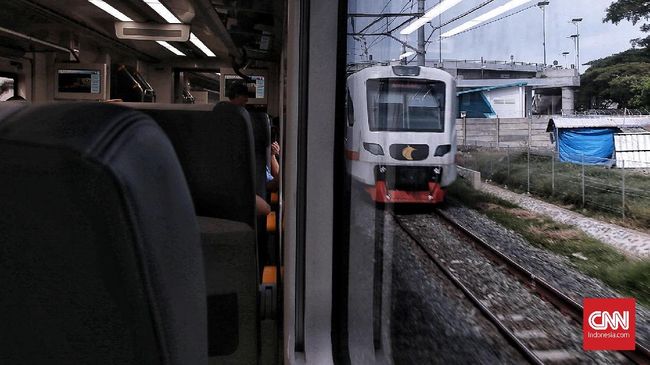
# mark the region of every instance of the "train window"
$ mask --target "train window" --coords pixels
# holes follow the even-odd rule
[[[14,75],[6,73],[0,73],[0,101],[5,101],[17,94],[16,93],[17,85],[16,78]]]
[[[346,104],[347,120],[348,126],[353,127],[355,122],[354,117],[354,105],[350,95],[350,91],[348,89],[346,92]]]
[[[404,79],[372,79],[367,81],[368,117],[370,131],[436,132],[444,132],[444,116],[445,86],[444,82],[422,80]]]
[[[430,289],[418,263],[415,251],[398,225],[399,212],[413,206],[430,209],[444,200],[446,188],[455,180],[456,170],[454,163],[455,147],[455,80],[451,74],[443,70],[416,62],[414,52],[405,52],[398,38],[380,35],[407,24],[414,12],[407,8],[416,2],[381,0],[348,0],[346,72],[339,103],[344,103],[348,121],[339,130],[342,141],[337,145],[343,149],[339,171],[343,194],[348,198],[340,219],[342,240],[337,241],[335,286],[337,290],[335,327],[348,329],[334,339],[342,363],[434,363],[436,328],[424,328],[438,320],[438,315],[422,291]]]
[[[536,194],[534,184],[543,185],[536,198],[557,204],[556,173],[534,167],[543,159],[553,168],[561,141],[548,139],[547,126],[560,118],[584,129],[625,122],[631,113],[646,126],[650,120],[650,86],[646,81],[650,79],[650,23],[650,1],[612,0],[603,1],[463,0],[346,0],[345,16],[340,18],[340,49],[347,61],[340,66],[337,121],[343,118],[343,101],[347,99],[348,124],[337,123],[338,182],[341,186],[336,197],[343,214],[337,214],[334,285],[343,298],[334,302],[336,327],[348,330],[334,341],[345,353],[340,363],[424,364],[439,363],[604,363],[625,361],[618,352],[584,351],[591,334],[577,321],[588,308],[576,304],[605,290],[613,297],[636,296],[637,303],[642,301],[635,289],[590,283],[601,274],[579,268],[571,253],[537,243],[548,238],[551,232],[537,232],[541,216],[536,206],[523,209],[534,218],[521,219],[521,196]],[[650,338],[648,311],[637,304],[637,342],[635,354],[622,353],[637,363],[650,363],[646,345]],[[553,295],[540,297],[529,281],[509,274],[517,270],[553,282],[558,298],[570,296],[576,313],[570,316]],[[512,150],[523,159],[524,183],[515,187]],[[589,164],[584,157],[571,165],[584,171]],[[556,216],[547,213],[550,225],[560,222]],[[603,159],[614,162],[610,148]],[[619,170],[631,170],[626,161]],[[352,126],[351,104],[356,108]],[[620,204],[601,202],[609,208]],[[510,201],[496,202],[507,195]],[[492,167],[505,162],[506,168]]]

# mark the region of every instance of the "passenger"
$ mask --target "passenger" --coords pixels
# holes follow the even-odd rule
[[[232,104],[245,108],[246,105],[249,99],[249,94],[248,87],[242,83],[237,82],[237,83],[232,84],[229,88],[227,92],[227,96]]]
[[[256,211],[258,216],[264,216],[268,215],[271,211],[271,207],[270,206],[263,198],[258,195],[256,195]]]
[[[271,146],[271,153],[270,166],[267,164],[266,169],[267,191],[272,192],[278,191],[278,182],[279,168],[279,164],[278,160],[280,152],[280,147],[278,142],[274,141]]]
[[[228,90],[227,95],[229,102],[233,104],[244,108],[248,101],[248,88],[244,84],[240,83],[233,83]],[[258,216],[264,216],[268,215],[271,211],[270,205],[265,201],[263,197],[256,195],[256,211]]]

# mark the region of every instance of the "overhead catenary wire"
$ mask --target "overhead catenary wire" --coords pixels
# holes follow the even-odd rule
[[[386,24],[386,32],[380,36],[374,39],[370,46],[368,46],[367,50],[369,50],[386,39],[387,35],[391,34],[394,30],[390,31],[388,31],[388,27],[394,23],[396,19],[397,18],[393,18],[390,22]],[[400,13],[402,12],[410,5],[412,9],[413,4],[413,0],[409,0],[408,2],[404,4],[404,5],[400,11]]]

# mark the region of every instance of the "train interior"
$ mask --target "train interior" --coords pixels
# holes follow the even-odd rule
[[[267,188],[266,167],[272,157],[271,142],[278,142],[291,152],[292,144],[282,143],[286,132],[287,1],[180,0],[72,0],[1,1],[0,22],[0,76],[2,95],[0,130],[4,211],[16,212],[0,224],[13,251],[4,258],[18,266],[3,266],[3,287],[16,295],[1,302],[12,307],[1,316],[15,337],[2,343],[3,360],[37,364],[44,359],[76,363],[155,363],[216,364],[282,363],[289,352],[283,351],[282,238],[282,192],[294,193],[282,184],[282,175],[273,176],[274,188]],[[249,88],[248,114],[226,101],[229,85],[239,81]],[[94,323],[72,299],[91,313],[109,302],[115,306],[105,310],[103,323]],[[256,214],[256,195],[267,202],[270,212],[265,215]],[[99,254],[110,256],[98,273],[92,264]],[[52,177],[52,171],[67,171],[77,182]],[[31,318],[35,325],[20,329],[23,324],[10,318]],[[63,262],[52,259],[61,255],[77,258]],[[281,161],[282,170],[291,170],[291,161]],[[23,222],[47,221],[45,228]],[[22,207],[43,212],[31,217]],[[93,286],[110,277],[114,284]],[[38,298],[50,298],[45,310]],[[128,242],[142,246],[132,253]],[[42,276],[21,281],[25,274]],[[100,251],[83,250],[84,243]],[[18,249],[25,240],[34,243]],[[70,247],[57,248],[66,241]]]

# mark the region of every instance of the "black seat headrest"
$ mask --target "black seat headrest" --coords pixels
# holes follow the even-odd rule
[[[146,108],[140,109],[155,120],[168,136],[174,147],[188,182],[196,210],[196,215],[239,221],[254,227],[255,211],[255,200],[252,137],[250,123],[237,107],[233,108],[220,108],[219,112],[195,110]]]
[[[5,363],[146,364],[207,364],[207,331],[204,276],[198,229],[187,185],[172,147],[162,131],[150,118],[136,111],[108,104],[74,103],[32,107],[13,114],[0,124],[0,224],[0,320],[1,324],[0,357]]]

